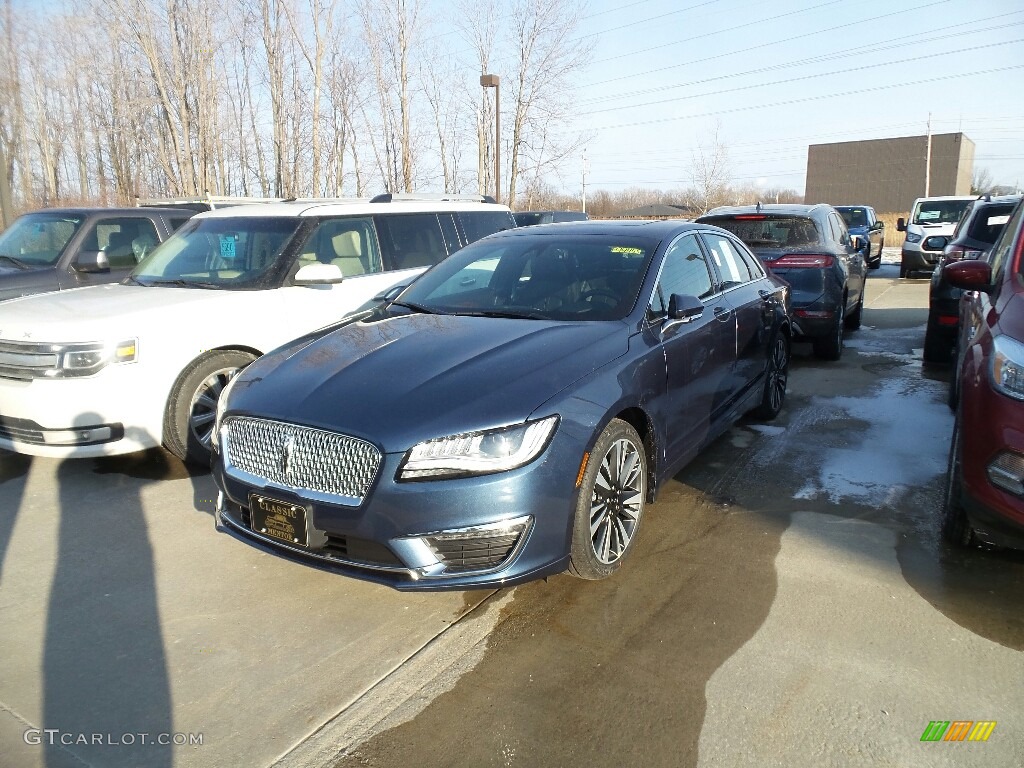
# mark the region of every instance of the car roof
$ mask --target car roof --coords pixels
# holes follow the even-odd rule
[[[919,202],[956,200],[968,200],[968,201],[977,199],[977,195],[947,195],[945,196],[929,196],[916,198],[914,202],[915,204]]]
[[[494,212],[511,212],[507,206],[496,204],[471,201],[446,201],[406,200],[374,203],[364,199],[348,201],[302,201],[233,206],[215,209],[197,214],[199,219],[214,218],[257,217],[271,218],[292,217],[348,216],[364,216],[384,214],[400,214],[479,211]]]
[[[832,206],[837,210],[856,209],[867,209],[874,210],[873,206],[856,204],[847,204],[845,205],[836,205]]]
[[[65,207],[43,208],[27,211],[22,215],[37,214],[80,215],[107,214],[124,214],[128,213],[135,214],[162,213],[172,215],[191,214],[192,212],[174,208],[145,207],[141,208],[132,206],[114,207],[90,206],[81,206],[79,207]]]
[[[1024,198],[1024,194],[1010,194],[1011,195],[988,196],[990,197],[983,196],[978,198],[978,207],[989,205],[996,205],[1015,204]]]
[[[725,206],[712,209],[698,218],[713,216],[727,216],[741,214],[757,214],[808,215],[817,210],[832,209],[831,205],[819,203],[817,204],[770,204],[734,206]]]
[[[675,233],[691,230],[708,229],[709,225],[680,220],[595,220],[591,219],[567,222],[558,222],[547,224],[541,227],[524,227],[506,230],[495,234],[489,237],[543,237],[572,235],[576,236],[593,235],[632,237],[647,237],[659,239]]]

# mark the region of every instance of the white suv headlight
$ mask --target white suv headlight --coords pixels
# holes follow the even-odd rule
[[[398,472],[398,479],[402,480],[450,478],[497,473],[521,467],[536,458],[546,447],[558,424],[558,415],[543,419],[491,430],[445,437],[421,442],[409,450]]]
[[[1004,335],[993,337],[993,349],[991,360],[990,374],[992,383],[995,389],[1006,396],[1019,400],[1024,400],[1024,345],[1017,341]]]
[[[60,345],[54,349],[58,355],[58,364],[56,368],[47,371],[46,375],[58,378],[67,377],[88,376],[93,375],[109,365],[119,363],[133,362],[137,359],[138,347],[135,338],[113,344],[105,343],[88,343]]]

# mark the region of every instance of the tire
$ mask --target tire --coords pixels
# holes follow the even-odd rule
[[[851,330],[856,330],[861,327],[864,304],[864,293],[862,288],[861,295],[857,305],[853,313],[852,313],[845,318],[845,328]]]
[[[617,571],[636,538],[645,504],[648,482],[648,464],[643,442],[634,428],[622,420],[614,419],[606,427],[595,444],[578,495],[571,545],[569,572],[578,577],[589,580],[603,579]]]
[[[832,361],[838,361],[841,357],[843,349],[843,334],[845,326],[844,318],[845,302],[845,297],[838,309],[835,326],[828,336],[814,339],[813,344],[813,351],[816,356],[822,359]]]
[[[945,338],[930,324],[927,325],[923,350],[923,360],[927,363],[939,365],[944,365],[950,363],[951,359],[951,346],[946,338]]]
[[[164,445],[172,453],[188,463],[209,467],[211,455],[210,442],[217,400],[222,389],[234,375],[255,359],[253,355],[241,351],[225,350],[211,353],[196,360],[180,375],[168,400],[164,424]]]
[[[781,330],[776,333],[769,347],[765,375],[765,383],[761,403],[752,413],[756,418],[767,421],[773,420],[780,412],[784,404],[788,378],[788,368],[790,357],[790,345],[788,336]]]
[[[954,424],[948,464],[944,498],[942,525],[942,536],[951,544],[958,547],[971,547],[977,543],[976,537],[962,504],[962,471],[961,458],[960,419],[958,414]]]

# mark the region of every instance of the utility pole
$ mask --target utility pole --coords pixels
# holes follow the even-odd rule
[[[586,179],[588,168],[588,162],[586,154],[586,148],[584,148],[582,158],[582,211],[586,214]]]
[[[925,178],[925,187],[924,194],[926,198],[930,195],[930,168],[932,149],[931,116],[930,111],[928,115],[927,130],[926,159]]]

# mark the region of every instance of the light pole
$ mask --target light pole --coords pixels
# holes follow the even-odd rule
[[[482,74],[480,77],[480,85],[485,88],[492,87],[495,89],[495,130],[494,145],[495,187],[494,197],[496,202],[500,202],[500,97],[499,76],[491,74]]]

